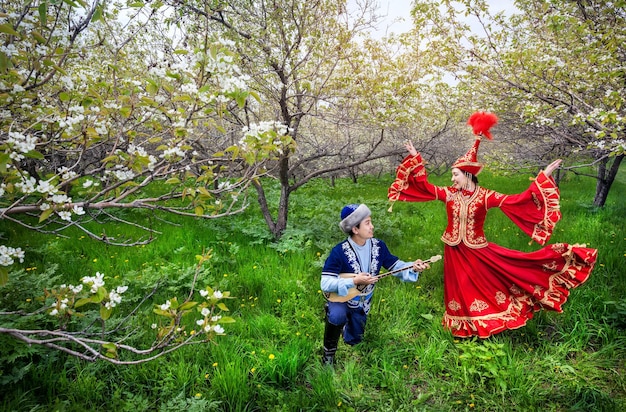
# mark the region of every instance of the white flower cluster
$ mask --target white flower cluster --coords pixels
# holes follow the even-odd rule
[[[120,303],[122,299],[121,295],[128,289],[128,286],[118,286],[116,289],[109,292],[109,301],[105,303],[105,308],[110,309]]]
[[[265,121],[259,123],[251,124],[250,127],[245,126],[242,130],[244,136],[257,137],[261,136],[266,133],[273,130],[280,135],[285,135],[289,131],[288,126],[278,121]]]
[[[55,177],[45,180],[41,180],[37,181],[34,177],[30,176],[25,170],[20,175],[20,181],[15,183],[15,188],[24,194],[30,194],[39,193],[43,195],[44,201],[38,208],[43,211],[51,208],[51,203],[57,206],[63,206],[72,204],[72,198],[59,190],[60,185],[54,183]],[[62,220],[71,221],[72,212],[78,215],[82,215],[85,213],[82,207],[75,205],[70,209],[62,207],[56,212]],[[64,182],[74,178],[78,175],[73,171],[66,167],[58,168],[58,175],[62,178]],[[0,187],[0,195],[4,195],[4,187]]]
[[[104,274],[97,272],[95,276],[92,277],[88,276],[81,278],[82,284],[79,285],[65,284],[60,285],[60,292],[57,297],[57,301],[51,305],[52,310],[48,313],[52,316],[57,316],[64,313],[68,309],[68,305],[71,297],[73,301],[77,295],[83,291],[83,284],[89,287],[89,293],[96,294],[99,288],[104,286]],[[105,308],[110,309],[122,302],[122,294],[129,288],[126,286],[118,286],[117,288],[108,293],[108,299],[105,303]]]
[[[128,150],[128,154],[144,158],[147,158],[149,162],[147,167],[151,171],[153,171],[157,162],[157,160],[153,155],[149,155],[143,147],[137,146],[130,144]]]
[[[256,123],[242,129],[243,136],[238,145],[244,150],[250,148],[248,143],[250,140],[258,142],[261,142],[265,137],[268,132],[274,131],[276,136],[281,136],[285,135],[289,132],[289,128],[284,124],[278,121],[266,121],[264,122]],[[280,146],[280,140],[276,140],[268,143],[278,146]]]
[[[4,245],[0,245],[0,266],[9,266],[14,263],[14,259],[18,259],[20,263],[23,263],[25,255],[23,251],[19,248],[8,247]]]
[[[211,310],[205,306],[201,311],[203,318],[196,321],[196,324],[201,327],[204,332],[208,333],[212,331],[218,334],[224,334],[225,331],[223,327],[217,323],[222,317],[218,315],[211,316],[212,314]],[[200,290],[199,292],[201,296],[208,300],[213,299],[219,299],[223,298],[223,293],[218,290],[214,291],[211,295],[207,290]]]
[[[117,179],[121,181],[129,180],[134,178],[135,177],[135,173],[131,170],[126,167],[127,166],[119,165],[120,164],[116,165],[114,170],[109,170],[105,171],[105,175],[112,175]]]
[[[90,291],[92,292],[90,293],[96,293],[99,287],[104,286],[105,282],[104,281],[104,274],[100,273],[101,272],[96,272],[96,275],[92,277],[86,276],[81,279],[82,283],[91,287]]]
[[[160,157],[169,160],[171,160],[176,157],[185,158],[186,153],[185,152],[180,146],[179,144],[175,147],[164,150]]]
[[[37,137],[23,134],[18,132],[9,132],[8,135],[7,143],[10,150],[9,155],[10,158],[16,161],[20,161],[24,159],[24,154],[36,149]]]

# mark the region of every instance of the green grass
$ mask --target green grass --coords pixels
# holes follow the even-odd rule
[[[72,238],[38,236],[0,222],[5,243],[27,249],[26,263],[10,274],[10,282],[0,289],[0,310],[37,309],[36,298],[44,288],[79,280],[82,276],[105,272],[107,285],[128,284],[127,310],[158,282],[163,284],[151,303],[161,303],[173,295],[184,296],[194,274],[195,255],[212,248],[213,257],[202,272],[200,284],[229,291],[237,298],[227,303],[237,322],[226,327],[227,335],[216,339],[215,344],[187,347],[157,361],[133,366],[87,363],[41,348],[26,346],[0,335],[0,411],[96,410],[137,411],[373,411],[617,411],[626,409],[625,351],[626,343],[626,213],[623,202],[626,186],[623,178],[616,182],[605,209],[590,207],[595,183],[572,175],[561,184],[563,217],[550,242],[584,243],[599,250],[598,264],[587,283],[572,291],[563,313],[539,312],[526,327],[482,340],[456,340],[440,326],[443,309],[442,265],[436,262],[414,285],[389,277],[379,282],[363,343],[351,348],[341,342],[335,371],[320,365],[324,301],[319,291],[320,270],[331,247],[344,238],[336,225],[343,204],[365,202],[371,207],[377,237],[384,239],[394,253],[406,261],[442,253],[441,234],[446,226],[443,203],[396,203],[393,213],[387,213],[386,191],[392,176],[378,178],[364,177],[357,184],[339,179],[334,187],[321,178],[292,195],[290,226],[281,241],[273,244],[255,205],[242,215],[215,221],[175,218],[172,224],[158,223],[159,239],[146,246],[129,248],[109,247],[71,232]],[[498,210],[488,212],[487,238],[506,247],[529,251],[538,248]],[[481,173],[481,184],[506,194],[526,189],[528,177],[500,177]],[[148,305],[139,320],[145,326],[155,321]],[[35,325],[50,321],[43,315],[28,321]],[[432,180],[444,186],[450,181],[447,175]],[[139,336],[133,343],[148,342],[149,336]],[[127,214],[140,220],[145,214]]]

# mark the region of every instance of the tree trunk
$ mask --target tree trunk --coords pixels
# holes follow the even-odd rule
[[[276,219],[273,218],[269,206],[262,184],[259,180],[255,180],[253,183],[257,192],[257,199],[262,213],[267,225],[275,240],[279,240],[287,226],[289,207],[289,198],[291,191],[288,178],[288,158],[281,159],[280,172],[280,182],[281,186],[279,202],[277,212]]]
[[[607,172],[607,165],[609,162],[609,158],[606,158],[601,161],[598,167],[596,191],[593,204],[597,207],[603,207],[605,203],[612,184],[614,181],[624,155],[617,155],[614,159],[610,167]]]

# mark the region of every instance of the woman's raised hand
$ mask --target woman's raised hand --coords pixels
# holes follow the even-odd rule
[[[417,155],[417,151],[414,147],[411,141],[408,140],[404,142],[406,149],[407,149],[411,156],[413,156]]]
[[[548,177],[550,177],[554,170],[558,168],[562,162],[562,159],[557,159],[547,166],[544,170],[544,174]]]

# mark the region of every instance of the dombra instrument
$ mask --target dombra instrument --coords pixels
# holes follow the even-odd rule
[[[324,297],[331,302],[345,302],[355,297],[360,296],[364,296],[363,290],[369,285],[356,285],[349,289],[346,295],[341,296],[334,292],[323,292]],[[401,272],[408,269],[412,268],[412,264],[411,266],[406,266],[402,268],[397,269],[375,276],[379,279]],[[442,259],[442,255],[435,255],[424,261],[424,263],[432,263],[438,261]],[[338,275],[341,278],[351,278],[358,275],[354,273],[342,273]]]

